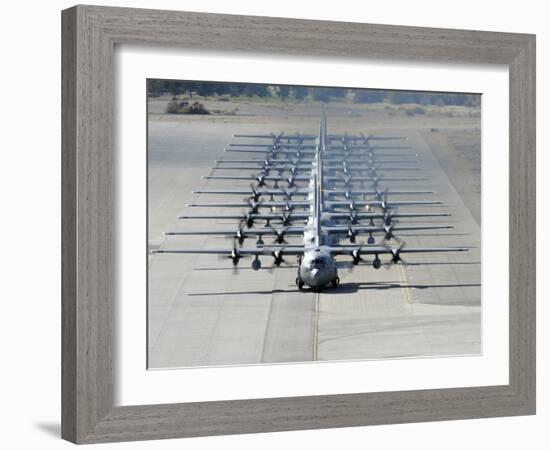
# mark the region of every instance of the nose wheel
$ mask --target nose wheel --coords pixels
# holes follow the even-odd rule
[[[339,286],[340,282],[340,281],[339,277],[337,277],[331,282],[331,286],[334,288],[337,288]]]
[[[302,290],[304,285],[304,283],[301,279],[300,277],[297,277],[295,281],[296,284],[299,290]]]

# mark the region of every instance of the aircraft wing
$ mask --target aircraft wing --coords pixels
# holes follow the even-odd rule
[[[371,160],[375,162],[401,162],[403,161],[408,162],[417,161],[418,153],[387,153],[383,155],[369,154],[363,155],[362,154],[363,158],[359,158],[345,157],[341,159],[331,158],[331,154],[329,152],[324,159],[324,163],[337,163],[342,164],[344,161],[348,164],[354,163],[360,164],[365,162],[365,160]],[[398,159],[385,159],[387,158],[400,158]]]
[[[335,165],[331,166],[325,166],[323,167],[325,171],[338,171],[357,172],[380,171],[384,172],[387,171],[417,171],[421,169],[420,167],[416,166],[406,167],[384,166],[373,165],[353,166],[346,166],[345,168],[342,166]]]
[[[355,201],[345,200],[340,200],[336,201],[331,200],[323,202],[328,206],[347,206],[352,204],[356,206],[383,206],[384,202],[388,207],[396,206],[417,205],[430,205],[443,204],[443,201],[418,200],[414,200],[408,201],[405,200],[401,201],[389,201],[371,200],[367,201],[359,200]]]
[[[282,135],[276,135],[273,133],[269,133],[271,134],[233,134],[233,137],[240,138],[267,138],[272,139]]]
[[[265,165],[294,165],[310,167],[313,160],[311,159],[303,160],[305,159],[298,159],[294,160],[290,159],[268,159],[247,159],[243,160],[237,159],[225,159],[215,160],[215,164],[224,164],[228,163],[233,164],[255,164],[260,166]]]
[[[451,225],[405,225],[383,226],[359,225],[352,225],[348,226],[344,225],[329,225],[322,227],[322,230],[329,233],[346,233],[350,231],[357,234],[391,230],[392,231],[406,231],[425,230],[448,229],[455,228]]]
[[[390,178],[382,177],[360,176],[351,176],[347,177],[343,176],[325,176],[324,179],[328,181],[335,182],[341,182],[364,181],[372,181],[376,179],[380,181],[422,181],[426,181],[428,178]]]
[[[352,212],[330,212],[322,213],[328,216],[334,218],[346,218],[353,217],[358,219],[383,218],[389,216],[393,218],[414,217],[439,217],[450,216],[450,213],[424,213],[426,212],[411,213],[407,212],[386,214],[382,213],[356,213]]]
[[[267,246],[251,248],[206,248],[200,249],[196,248],[174,249],[165,249],[153,250],[152,253],[187,254],[208,254],[227,255],[230,257],[251,256],[258,255],[273,255],[274,253],[278,253],[282,255],[300,255],[304,253],[304,246]]]
[[[469,251],[470,249],[466,247],[428,247],[420,248],[394,247],[374,245],[341,245],[337,246],[331,246],[327,247],[328,251],[334,255],[348,255],[352,256],[361,255],[375,255],[386,254],[397,255],[403,253],[427,253],[450,252],[458,252]]]
[[[233,137],[240,138],[263,138],[274,139],[272,138],[278,139],[305,140],[315,140],[317,137],[317,135],[298,134],[292,135],[287,135],[283,133],[278,134],[234,134]]]
[[[309,189],[290,189],[286,190],[282,189],[263,189],[254,191],[250,189],[200,189],[198,190],[194,190],[193,193],[198,194],[224,194],[247,195],[252,195],[256,193],[261,196],[262,195],[307,195],[310,193]]]
[[[406,140],[408,137],[400,136],[380,136],[364,135],[362,132],[359,136],[355,135],[339,134],[328,134],[327,137],[330,140],[343,140],[341,139],[352,141],[359,141],[380,140]]]
[[[340,195],[381,195],[385,193],[390,194],[398,195],[413,194],[434,194],[434,191],[424,190],[388,190],[387,192],[379,190],[380,191],[372,190],[361,190],[331,189],[324,189],[323,192],[327,194]]]
[[[232,180],[249,180],[253,181],[260,177],[265,180],[270,181],[287,181],[290,177],[295,181],[309,181],[311,177],[307,176],[281,176],[259,175],[257,176],[251,175],[249,176],[203,176],[202,179],[209,179]]]
[[[244,165],[219,166],[219,164],[213,167],[214,170],[245,170],[249,171],[256,170],[266,170],[273,171],[277,170],[284,171],[289,171],[310,172],[312,168],[310,164],[300,164],[292,165],[274,164],[272,162],[268,164]],[[416,171],[421,169],[417,166],[406,167],[384,166],[379,166],[369,165],[345,167],[341,165],[333,165],[331,166],[324,166],[325,171],[337,171],[360,172],[377,170],[382,171]]]
[[[304,226],[287,226],[289,227],[275,228],[271,227],[253,228],[230,229],[210,230],[189,230],[165,232],[164,235],[207,235],[238,236],[251,236],[276,235],[283,233],[286,235],[301,235],[308,228]]]
[[[271,220],[283,219],[290,220],[304,220],[309,217],[309,213],[301,213],[294,212],[286,214],[282,213],[275,214],[271,213],[261,214],[229,214],[223,215],[219,214],[205,215],[192,215],[194,216],[184,215],[178,216],[179,219],[246,219]]]
[[[266,149],[256,149],[248,148],[244,149],[238,148],[226,148],[225,151],[228,152],[253,153],[259,153],[270,154],[268,153],[277,154],[287,154],[296,155],[297,153],[304,154],[315,154],[315,150],[311,149],[304,149],[298,148],[294,150],[274,149],[264,148]]]
[[[231,143],[227,145],[230,147],[248,147],[269,148],[274,148],[272,147],[281,148],[314,148],[315,146],[311,144],[286,143],[280,143],[275,144],[265,144],[235,143]]]
[[[367,141],[372,140],[377,140],[381,141],[390,140],[406,140],[409,138],[402,136],[376,136],[370,135],[366,136],[362,135],[362,137],[366,139]]]
[[[307,166],[301,165],[294,166],[290,165],[285,166],[283,165],[274,165],[270,164],[268,165],[254,165],[247,166],[243,165],[237,166],[220,166],[218,165],[213,167],[214,170],[245,170],[249,171],[254,170],[265,170],[274,171],[278,170],[283,171],[288,171],[311,172],[311,165]]]
[[[266,207],[307,207],[311,205],[311,201],[292,201],[261,201],[255,204],[253,203],[240,202],[230,203],[189,203],[185,206],[192,207],[217,207],[221,208],[226,207],[239,207],[244,208],[251,207],[249,208]]]

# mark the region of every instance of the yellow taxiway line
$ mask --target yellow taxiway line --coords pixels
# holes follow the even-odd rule
[[[312,349],[313,353],[312,358],[313,362],[318,360],[319,330],[319,325],[320,293],[315,293],[314,310],[313,334],[313,342]]]
[[[400,282],[401,286],[404,293],[404,297],[407,304],[412,304],[413,302],[412,295],[405,272],[405,271],[402,265],[397,264],[399,270]]]

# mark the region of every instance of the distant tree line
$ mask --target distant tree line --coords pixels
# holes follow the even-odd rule
[[[476,94],[444,93],[438,93],[418,91],[399,91],[377,90],[361,89],[363,90],[355,90],[354,103],[379,103],[383,102],[395,104],[407,104],[436,105],[441,106],[445,105],[476,106],[480,106],[481,96]]]
[[[355,103],[379,103],[383,102],[395,104],[415,103],[425,105],[449,105],[480,106],[480,95],[471,94],[439,93],[416,91],[400,91],[322,87],[315,87],[238,83],[202,82],[173,80],[151,79],[148,82],[148,94],[155,97],[166,93],[175,96],[186,95],[190,97],[197,96],[203,97],[218,96],[240,97],[240,96],[265,98],[272,97],[277,97],[284,101],[291,99],[301,101],[308,99],[316,101],[327,102],[333,99],[351,98]]]

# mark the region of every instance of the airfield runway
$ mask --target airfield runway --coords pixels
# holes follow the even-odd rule
[[[444,205],[400,209],[450,212],[453,216],[430,219],[402,220],[401,223],[450,223],[455,229],[404,232],[399,235],[409,246],[474,246],[469,252],[404,256],[407,266],[397,264],[375,270],[369,264],[340,270],[341,286],[318,293],[306,290],[300,293],[294,283],[297,267],[294,258],[289,257],[290,266],[256,272],[251,269],[249,259],[241,259],[238,274],[234,274],[230,259],[220,260],[213,255],[149,254],[148,263],[148,367],[155,368],[409,357],[481,354],[480,225],[439,163],[437,148],[431,147],[425,137],[426,129],[415,129],[406,125],[395,128],[374,129],[364,120],[360,130],[355,119],[350,127],[345,118],[332,122],[330,104],[327,111],[329,133],[354,132],[406,136],[411,153],[418,153],[421,170],[410,175],[426,177],[428,181],[391,184],[391,188],[430,188],[438,193],[421,198],[445,201]],[[234,213],[237,209],[213,210],[184,208],[187,202],[241,200],[237,197],[191,194],[192,189],[249,187],[246,181],[226,182],[200,179],[211,171],[214,160],[224,157],[223,149],[229,142],[238,142],[233,133],[297,132],[314,133],[318,132],[318,116],[295,122],[226,120],[203,118],[199,120],[150,120],[148,151],[148,237],[150,250],[189,247],[232,247],[232,241],[222,237],[200,236],[163,236],[164,231],[225,228],[236,228],[236,221],[212,220],[177,220],[177,215],[184,212],[201,213],[225,212]],[[263,268],[271,266],[272,260],[262,258]],[[249,158],[245,155],[226,156],[236,159]],[[253,245],[255,238],[250,238],[244,245]],[[300,242],[289,237],[288,242]]]

